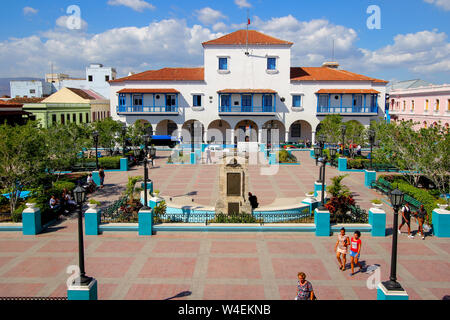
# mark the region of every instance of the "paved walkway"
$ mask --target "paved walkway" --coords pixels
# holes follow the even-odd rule
[[[335,236],[328,238],[317,238],[311,233],[172,233],[162,232],[152,237],[139,237],[136,232],[113,232],[97,236],[88,236],[85,242],[87,274],[99,280],[99,299],[168,299],[188,290],[190,294],[183,299],[293,299],[296,292],[296,276],[299,271],[305,272],[312,283],[319,299],[376,299],[376,290],[369,290],[366,285],[368,274],[358,273],[352,277],[349,270],[343,272],[339,270],[333,251]],[[40,235],[25,237],[17,232],[0,232],[0,296],[66,296],[67,266],[78,264],[77,251],[77,220],[67,220]],[[431,237],[408,239],[404,233],[399,239],[398,279],[409,293],[411,299],[441,299],[446,295],[450,295],[450,240]],[[163,196],[192,196],[196,202],[206,205],[214,205],[217,192],[218,168],[214,166],[166,165],[164,159],[157,159],[160,167],[150,170],[150,176]],[[307,152],[297,152],[301,166],[280,166],[277,174],[273,176],[261,176],[257,167],[250,168],[250,186],[262,205],[269,205],[283,198],[301,197],[312,189],[318,170]],[[362,260],[367,265],[380,265],[382,281],[389,279],[391,237],[375,238],[363,234]],[[107,173],[106,187],[93,196],[105,206],[119,198],[130,175],[144,175],[141,167],[126,173]],[[368,209],[372,198],[381,198],[379,194],[363,186],[363,173],[351,173],[344,181],[355,193],[356,200],[361,207]],[[392,211],[386,204],[388,227],[392,225]],[[340,174],[334,168],[327,168],[327,178]],[[418,225],[412,224],[415,231]]]
[[[151,237],[140,237],[135,232],[107,233],[100,236],[88,236],[85,243],[87,274],[99,280],[99,299],[168,299],[188,290],[192,293],[183,299],[293,299],[296,292],[296,276],[299,271],[305,272],[312,283],[319,299],[376,299],[376,290],[369,290],[366,286],[368,274],[360,273],[350,276],[350,270],[340,272],[333,250],[336,237],[318,238],[309,233],[161,233]],[[66,296],[66,267],[77,264],[77,220],[69,220],[38,236],[25,237],[18,233],[0,232],[0,296]],[[450,250],[449,241],[430,237],[423,241],[418,238],[411,240],[404,235],[399,238],[398,278],[409,294],[411,299],[441,299],[446,295],[450,295]],[[363,234],[362,260],[367,265],[380,265],[382,281],[388,280],[390,258],[391,238],[373,238]]]

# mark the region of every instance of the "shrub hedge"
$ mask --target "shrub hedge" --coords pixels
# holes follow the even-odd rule
[[[99,161],[99,166],[101,166],[106,169],[119,169],[120,167],[120,159],[123,157],[121,156],[116,156],[112,157],[103,157],[98,159]]]
[[[364,169],[364,163],[367,163],[371,160],[367,159],[352,159],[348,158],[347,161],[347,168],[350,169]]]
[[[280,150],[278,153],[279,164],[280,163],[295,163],[297,162],[297,158],[293,155],[291,153],[290,155],[288,151],[284,150]]]

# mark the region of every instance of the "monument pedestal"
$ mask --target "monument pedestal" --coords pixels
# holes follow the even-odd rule
[[[384,284],[380,283],[377,288],[377,300],[409,300],[409,297],[406,291],[404,290],[395,291],[391,290],[387,290]]]
[[[92,281],[86,286],[82,286],[74,284],[73,284],[68,288],[67,295],[68,300],[97,300],[98,298],[98,294],[97,281],[96,279],[92,279]]]

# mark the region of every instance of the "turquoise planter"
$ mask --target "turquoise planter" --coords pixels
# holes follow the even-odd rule
[[[39,208],[26,208],[22,213],[22,229],[23,235],[35,235],[39,234],[42,230],[41,219],[41,213]]]
[[[436,237],[443,238],[450,238],[450,211],[445,210],[441,209],[436,209],[432,211],[433,233]]]
[[[98,235],[100,234],[99,230],[99,226],[101,222],[101,210],[99,209],[88,209],[85,213],[85,220],[84,218],[85,224],[85,234],[88,235]]]
[[[376,181],[376,171],[371,171],[365,170],[365,186],[369,188],[371,188],[371,185],[373,181]]]
[[[68,300],[96,300],[98,299],[98,295],[97,280],[93,279],[89,285],[90,286],[78,286],[74,285],[70,286],[67,292],[67,296]]]
[[[386,215],[385,211],[377,208],[372,208],[369,210],[368,217],[369,223],[372,227],[371,235],[374,237],[385,237],[386,235]]]
[[[377,300],[409,300],[409,297],[406,291],[388,291],[381,282],[377,288]]]
[[[92,173],[92,177],[94,182],[97,186],[100,186],[100,179],[99,172],[97,171],[93,171]]]
[[[152,236],[153,230],[153,211],[151,210],[141,210],[138,214],[138,221],[139,225],[138,228],[138,232],[140,236]]]
[[[128,169],[128,158],[121,158],[120,161],[120,171],[128,171],[129,167]]]
[[[314,221],[316,228],[315,234],[319,237],[329,237],[331,233],[330,222],[330,213],[328,210],[324,211],[320,211],[319,209],[316,209],[314,213]]]

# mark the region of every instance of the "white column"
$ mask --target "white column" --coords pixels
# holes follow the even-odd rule
[[[289,140],[289,131],[286,131],[285,136],[285,142],[288,142]]]
[[[208,131],[206,128],[204,131],[204,136],[203,137],[204,143],[208,143],[208,138],[207,140],[208,136]]]
[[[263,142],[262,139],[262,129],[261,127],[258,131],[258,143],[262,143]]]
[[[233,131],[235,131],[232,127],[230,130],[230,138],[231,140],[230,145],[233,145],[234,144],[234,140],[235,132]]]
[[[316,132],[314,131],[312,131],[312,133],[311,144],[314,145],[315,141],[315,136]]]

